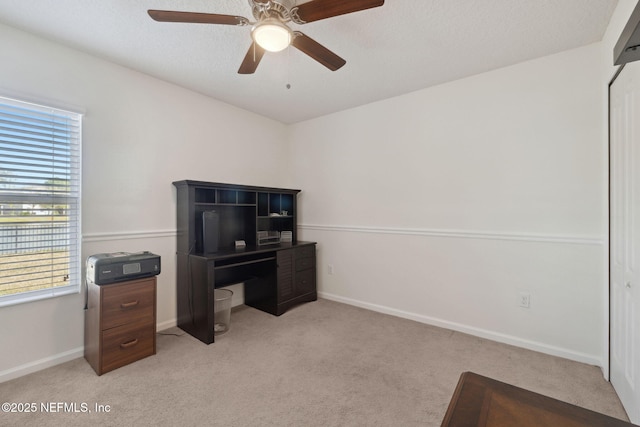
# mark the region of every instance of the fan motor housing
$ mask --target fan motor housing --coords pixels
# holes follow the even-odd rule
[[[295,4],[295,0],[267,0],[263,1],[257,0],[248,0],[252,9],[252,13],[256,20],[260,20],[266,17],[277,18],[284,22],[287,22],[291,20],[290,11]]]

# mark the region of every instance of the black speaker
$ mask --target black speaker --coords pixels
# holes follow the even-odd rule
[[[205,254],[217,252],[219,243],[219,216],[217,212],[213,211],[203,211],[203,251]]]

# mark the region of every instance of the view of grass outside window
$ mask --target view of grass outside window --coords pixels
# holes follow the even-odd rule
[[[80,281],[79,254],[80,240],[80,114],[21,102],[0,97],[0,305],[78,291]]]
[[[66,233],[66,228],[65,220],[51,216],[44,217],[24,215],[6,215],[6,210],[0,218],[0,245],[8,247],[0,257],[0,296],[22,292],[69,285],[70,274],[70,260],[68,248],[64,245],[57,249],[43,246],[42,238],[49,239],[42,233],[52,235],[58,230],[60,235]]]

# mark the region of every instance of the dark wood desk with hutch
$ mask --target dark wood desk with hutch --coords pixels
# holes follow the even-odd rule
[[[297,195],[301,190],[228,184],[186,180],[174,182],[177,192],[177,320],[179,327],[207,344],[214,342],[214,289],[244,282],[245,304],[274,315],[281,315],[293,305],[317,300],[315,242],[297,241]],[[213,253],[204,253],[203,214],[207,211],[215,211],[219,221],[217,251]],[[291,242],[259,244],[258,232],[278,232],[291,231]],[[246,247],[236,249],[235,244],[239,240],[245,240]]]

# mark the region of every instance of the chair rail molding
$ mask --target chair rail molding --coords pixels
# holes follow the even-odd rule
[[[175,229],[167,229],[165,230],[155,230],[133,231],[106,232],[84,233],[82,239],[83,243],[116,240],[139,239],[174,237],[178,234]]]
[[[600,246],[605,244],[605,236],[564,235],[560,234],[524,233],[497,231],[477,231],[448,229],[404,228],[369,226],[333,225],[307,224],[300,224],[299,228],[303,230],[310,230],[330,232],[347,232],[403,235],[455,238],[516,241],[556,243],[563,244],[595,245]]]

